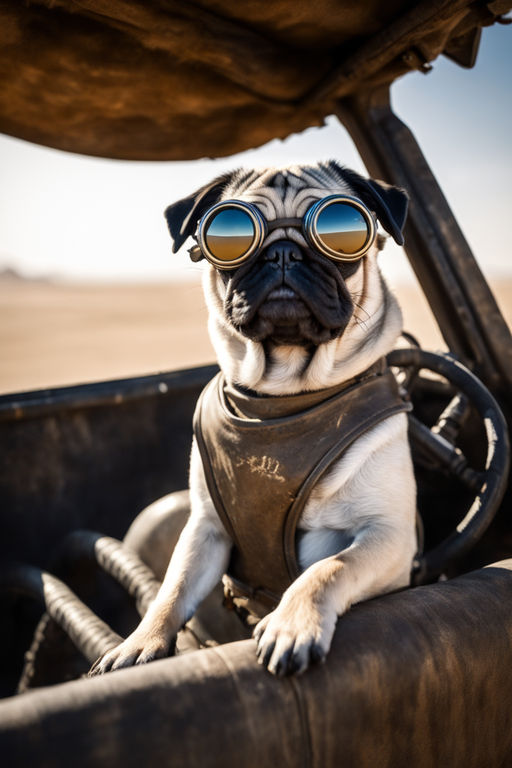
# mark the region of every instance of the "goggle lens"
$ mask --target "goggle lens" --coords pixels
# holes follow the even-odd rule
[[[248,213],[235,207],[221,209],[211,220],[208,224],[205,233],[206,244],[211,254],[219,261],[228,263],[242,258],[252,245],[256,235],[254,223]]]
[[[362,213],[356,207],[344,202],[333,202],[322,209],[316,220],[317,238],[329,249],[341,255],[357,253],[363,249],[369,237],[369,228],[368,223]]]

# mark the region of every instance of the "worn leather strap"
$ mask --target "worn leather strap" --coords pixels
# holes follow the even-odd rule
[[[359,421],[354,420],[346,429],[340,439],[322,458],[320,462],[315,465],[301,487],[286,517],[284,532],[284,554],[292,582],[300,574],[296,556],[295,537],[297,525],[313,487],[328,470],[358,438],[383,421],[393,415],[403,412],[408,412],[412,410],[412,404],[405,401],[399,393],[394,375],[388,370],[385,374],[368,381],[362,387],[372,404],[372,411]],[[355,397],[358,392],[352,392]]]

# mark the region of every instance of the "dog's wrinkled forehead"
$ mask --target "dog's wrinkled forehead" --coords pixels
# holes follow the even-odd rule
[[[357,197],[356,191],[341,177],[334,164],[319,166],[294,166],[278,169],[273,168],[243,172],[224,188],[221,200],[237,199],[254,204],[268,221],[284,218],[303,217],[312,204],[330,194],[338,193]],[[286,236],[301,246],[307,245],[303,233],[297,228],[288,227],[277,229],[268,234],[264,241],[264,247]]]
[[[241,173],[239,177],[235,177],[224,189],[221,199],[238,199],[255,204],[268,221],[286,217],[302,217],[314,202],[330,194],[338,193],[357,197],[357,194],[341,176],[334,166],[293,166],[281,169],[270,168],[259,171],[255,170]]]

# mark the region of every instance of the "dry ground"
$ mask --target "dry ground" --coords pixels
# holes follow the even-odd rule
[[[184,368],[212,361],[214,356],[206,331],[206,311],[200,285],[194,283],[137,285],[75,284],[30,281],[8,278],[0,280],[0,349],[2,362],[0,369],[0,392],[4,393],[146,374],[178,368]],[[442,347],[442,341],[423,296],[415,286],[395,286],[403,307],[406,328],[418,336],[423,346],[436,349]],[[512,279],[493,282],[492,287],[508,322],[512,324]]]

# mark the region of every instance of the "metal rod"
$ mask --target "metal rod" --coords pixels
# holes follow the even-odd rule
[[[439,467],[459,478],[465,485],[476,493],[480,490],[482,483],[482,477],[480,473],[468,467],[467,460],[461,451],[440,435],[434,433],[426,426],[411,414],[409,418],[409,433],[413,446],[417,446],[420,450],[426,452]]]
[[[410,209],[405,231],[405,248],[412,266],[425,293],[441,331],[450,349],[494,391],[499,390],[509,401],[512,388],[512,337],[486,282],[438,184],[410,130],[393,113],[390,104],[388,86],[359,94],[339,102],[337,114],[349,131],[370,173],[391,183],[405,188],[410,196]]]
[[[52,413],[85,408],[96,408],[106,406],[117,406],[132,401],[149,399],[194,389],[200,390],[218,371],[218,365],[207,365],[188,369],[166,372],[154,375],[107,381],[72,386],[10,394],[0,396],[0,421],[13,421],[37,417]]]

